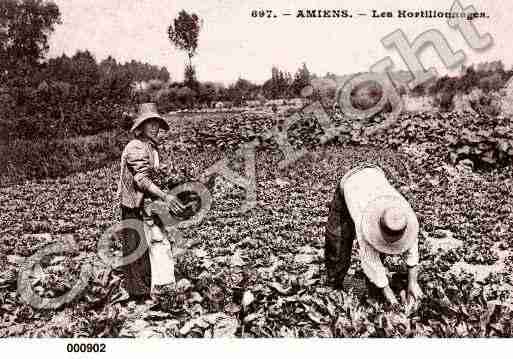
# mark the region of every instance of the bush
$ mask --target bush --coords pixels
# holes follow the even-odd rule
[[[52,97],[52,90],[43,89],[26,93],[23,97],[26,104],[12,109],[10,105],[4,103],[0,108],[3,120],[0,126],[0,140],[7,140],[14,137],[27,140],[33,140],[57,138],[63,138],[74,136],[92,135],[103,132],[123,128],[123,113],[130,111],[131,107],[125,103],[115,103],[105,99],[97,99],[93,98],[84,102],[72,95],[62,98]]]
[[[63,177],[76,172],[87,171],[103,167],[120,160],[121,153],[125,144],[129,141],[129,135],[125,132],[112,131],[92,136],[64,139],[21,140],[17,139],[0,145],[0,152],[3,153],[3,158],[6,168],[0,175],[0,182],[4,184],[13,183],[31,179]]]
[[[383,91],[381,85],[374,81],[367,81],[361,84],[360,84],[353,89],[351,93],[351,103],[353,107],[359,110],[366,110],[371,108],[375,106],[381,99],[383,95]]]
[[[474,111],[481,115],[494,117],[499,115],[501,111],[501,100],[496,94],[492,93],[484,93],[481,91],[478,92],[476,91],[470,101],[470,105]]]
[[[500,119],[499,117],[491,127],[489,123],[483,123],[478,130],[470,130],[465,128],[458,132],[458,136],[448,135],[447,139],[449,143],[450,155],[450,160],[454,163],[463,159],[470,159],[477,167],[488,168],[510,164],[513,157],[513,133],[509,119]],[[484,118],[484,120],[489,122],[489,118]]]
[[[435,97],[434,101],[434,105],[438,107],[440,111],[445,112],[453,111],[454,109],[454,101],[453,101],[455,94],[453,91],[445,91]]]
[[[502,77],[500,73],[494,73],[486,77],[481,78],[479,82],[479,87],[485,91],[487,91],[498,90],[504,86],[505,82]]]
[[[438,160],[456,162],[465,158],[473,160],[476,168],[502,167],[511,164],[513,159],[513,128],[510,118],[492,118],[475,114],[471,112],[455,112],[423,111],[421,112],[404,112],[400,114],[398,120],[384,130],[369,134],[365,132],[367,124],[355,123],[337,113],[332,117],[336,126],[342,125],[350,127],[341,131],[333,141],[343,145],[372,146],[385,149],[396,150],[403,145],[418,144],[426,144],[431,155]],[[183,143],[198,151],[209,151],[213,149],[235,149],[243,143],[258,140],[260,149],[276,149],[276,140],[264,134],[275,126],[281,126],[278,116],[274,116],[270,113],[262,114],[243,113],[237,114],[227,114],[202,116],[200,121],[197,117],[181,118]],[[287,137],[292,146],[309,148],[319,145],[324,132],[316,119],[310,114],[297,113],[301,117],[288,130]],[[384,115],[376,115],[369,122],[369,126],[384,121]]]

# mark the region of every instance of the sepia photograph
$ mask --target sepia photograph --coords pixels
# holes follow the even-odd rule
[[[0,344],[16,345],[15,339],[68,339],[59,347],[62,354],[77,355],[113,352],[111,339],[185,339],[341,338],[400,338],[404,339],[513,338],[513,54],[510,47],[512,2],[484,0],[246,1],[222,0],[0,0]]]

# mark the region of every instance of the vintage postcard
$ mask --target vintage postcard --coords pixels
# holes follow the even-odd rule
[[[69,338],[61,351],[70,354],[109,352],[109,338],[511,338],[513,334],[513,212],[513,53],[510,48],[512,2],[476,0],[343,1],[1,0],[0,13],[0,338]]]

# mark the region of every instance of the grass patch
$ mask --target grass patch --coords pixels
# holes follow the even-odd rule
[[[117,131],[111,131],[91,136],[77,137],[65,139],[55,139],[25,140],[15,139],[9,142],[0,144],[0,152],[5,165],[5,170],[0,175],[0,182],[5,185],[33,179],[64,177],[74,173],[103,167],[114,161],[118,161],[124,146],[129,140],[128,134]]]

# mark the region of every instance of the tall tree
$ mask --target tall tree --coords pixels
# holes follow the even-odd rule
[[[195,67],[191,64],[190,63],[185,65],[184,76],[184,85],[192,89],[197,90],[199,85],[198,80],[197,82]]]
[[[161,67],[158,77],[158,79],[159,79],[165,82],[169,82],[170,80],[170,75],[166,67]]]
[[[276,66],[272,66],[272,72],[271,79],[267,80],[262,86],[265,98],[271,99],[286,98],[290,96],[290,90],[292,82],[292,78],[290,73],[279,70]]]
[[[294,80],[292,84],[292,90],[295,96],[300,96],[301,92],[306,86],[310,85],[311,78],[310,73],[305,63],[303,63],[302,67],[298,69],[298,70],[295,75]]]
[[[82,51],[78,50],[75,54],[71,59],[72,65],[72,82],[77,85],[83,89],[91,88],[98,83],[100,76],[100,70],[96,61],[94,57],[88,50]]]
[[[206,82],[202,84],[201,84],[199,88],[199,100],[201,103],[205,103],[210,107],[211,107],[211,103],[216,99],[217,91],[216,86],[214,83],[210,82]]]
[[[54,30],[54,26],[61,23],[60,12],[56,4],[52,1],[36,0],[2,0],[0,3],[0,75],[7,75],[11,72],[17,69],[36,67],[44,57],[49,48],[48,41],[49,36]]]
[[[201,19],[194,13],[190,14],[183,10],[178,15],[178,16],[168,28],[168,35],[169,39],[174,46],[180,50],[186,51],[189,60],[188,65],[185,70],[187,72],[195,69],[192,65],[192,59],[196,52],[198,45],[198,39],[201,26]]]
[[[253,98],[257,95],[258,86],[243,78],[239,78],[234,85],[229,86],[228,91],[230,97],[236,105],[242,104],[245,100],[249,100]]]
[[[117,62],[112,56],[108,56],[108,58],[104,59],[98,66],[100,78],[99,81],[99,88],[102,92],[102,97],[106,99],[110,99],[118,103],[122,103],[123,102],[131,97],[131,85],[133,81],[133,75],[124,67],[117,63]]]

